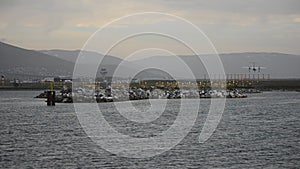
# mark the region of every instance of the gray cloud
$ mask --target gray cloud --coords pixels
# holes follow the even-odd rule
[[[33,24],[46,26],[48,31],[56,29],[64,25],[69,25],[73,26],[77,24],[76,21],[81,22],[86,19],[88,21],[92,18],[100,20],[107,20],[127,14],[132,12],[155,11],[169,12],[173,13],[177,10],[185,16],[189,17],[195,21],[200,17],[203,23],[231,23],[243,20],[247,21],[248,20],[259,22],[263,22],[285,20],[282,18],[293,20],[289,17],[300,17],[300,0],[228,0],[224,1],[216,0],[191,0],[187,1],[177,0],[155,0],[150,2],[144,1],[131,0],[126,2],[117,0],[111,1],[93,1],[85,0],[79,1],[63,0],[65,1],[57,0],[4,0],[0,2],[2,16],[0,17],[3,22],[7,22],[9,24]]]
[[[93,31],[113,19],[132,13],[150,11],[156,11],[165,12],[181,16],[202,27],[206,32],[215,42],[221,50],[227,51],[232,50],[260,50],[264,47],[269,50],[282,50],[282,52],[295,53],[300,53],[299,49],[295,48],[295,43],[300,41],[299,33],[300,15],[300,0],[228,0],[224,1],[218,0],[191,0],[187,1],[177,0],[155,0],[151,1],[143,0],[131,0],[125,1],[117,0],[105,1],[79,0],[81,1],[63,0],[2,0],[0,3],[0,37],[6,37],[15,42],[20,42],[20,45],[29,46],[32,48],[66,48],[79,48]],[[260,44],[256,46],[256,40],[261,42],[262,38],[266,44]],[[277,46],[277,41],[284,42],[284,44]],[[242,42],[246,45],[243,48],[239,47]]]
[[[163,0],[167,4],[179,8],[183,8],[199,10],[212,10],[220,12],[235,12],[243,14],[264,15],[279,15],[300,14],[300,0],[228,0],[224,1],[216,0],[207,0],[203,1],[195,0],[186,1],[178,0]]]

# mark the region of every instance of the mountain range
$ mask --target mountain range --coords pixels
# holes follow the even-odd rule
[[[123,60],[120,58],[113,56],[104,56],[96,52],[75,50],[71,51],[67,50],[43,50],[39,51],[26,49],[0,42],[0,74],[10,78],[14,78],[27,79],[58,76],[72,76],[75,63],[80,53],[84,58],[98,60],[99,56],[104,58],[98,68],[105,68],[108,72],[106,76],[112,76],[116,69],[119,68],[118,76],[126,78],[129,76],[131,77],[146,67],[156,67],[163,68],[167,71],[173,72],[180,78],[186,77],[184,66],[183,66],[181,61],[183,61],[194,74],[196,78],[203,78],[206,73],[204,66],[197,56],[180,56],[176,57],[172,56],[153,56],[146,58],[131,61]],[[249,66],[251,62],[255,62],[257,66],[267,67],[261,73],[266,74],[270,74],[272,78],[300,78],[300,56],[296,55],[279,53],[261,53],[248,52],[246,53],[242,53],[220,54],[226,74],[249,74],[248,69],[243,69],[242,67]],[[85,65],[87,70],[92,68],[87,59]],[[152,70],[152,73],[144,74],[146,76],[154,75]],[[98,71],[97,76],[101,76],[100,72]],[[86,59],[81,59],[84,63]],[[156,75],[158,75],[156,70]]]
[[[295,55],[279,53],[260,53],[248,52],[246,53],[240,53],[222,54],[218,54],[221,60],[226,74],[253,74],[253,71],[249,72],[248,67],[253,65],[253,61],[258,67],[265,67],[265,69],[261,69],[260,74],[270,74],[270,78],[300,78],[300,55]],[[204,66],[198,56],[193,55],[191,56],[179,56],[180,59],[173,56],[155,56],[144,59],[138,60],[133,61],[133,63],[143,65],[157,65],[161,67],[167,67],[171,70],[170,71],[182,76],[183,77],[187,75],[180,68],[182,64],[179,60],[183,60],[191,70],[194,73],[195,77],[200,79],[205,77],[206,71]],[[173,65],[169,67],[166,65]]]
[[[27,77],[35,77],[37,78],[46,76],[65,75],[71,75],[71,74],[75,65],[65,60],[45,54],[32,50],[25,49],[0,42],[0,73],[8,77],[14,77],[18,78]]]

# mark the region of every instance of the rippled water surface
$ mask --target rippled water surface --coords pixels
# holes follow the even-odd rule
[[[197,141],[208,111],[209,100],[201,100],[201,105],[196,122],[188,135],[176,146],[170,150],[156,156],[142,159],[136,159],[120,157],[105,150],[98,146],[90,139],[82,128],[78,120],[72,104],[58,104],[54,107],[47,107],[45,101],[32,98],[41,92],[33,91],[0,91],[0,168],[41,168],[45,167],[50,168],[91,168],[178,168],[300,168],[300,92],[269,92],[251,95],[244,99],[227,99],[226,107],[218,127],[209,140],[201,144]],[[117,112],[112,103],[105,103],[99,105],[107,121],[119,132],[133,137],[142,138],[155,136],[170,127],[178,114],[179,105],[178,100],[169,100],[166,107],[166,111],[162,113],[160,117],[149,123],[139,123],[130,121]],[[145,101],[136,101],[132,104],[139,110],[143,110],[143,105],[149,109],[149,102]],[[125,105],[123,109],[126,114],[129,110]]]

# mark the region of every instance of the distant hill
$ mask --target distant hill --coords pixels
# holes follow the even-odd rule
[[[103,55],[98,53],[89,51],[71,50],[63,50],[58,49],[54,50],[42,50],[38,52],[40,52],[49,55],[54,56],[60,59],[75,63],[78,57],[80,52],[81,52],[81,54],[86,56],[89,57],[103,57]],[[123,61],[120,58],[112,56],[105,56],[102,61],[102,64],[105,65],[118,65]]]
[[[221,54],[220,57],[223,63],[226,72],[231,73],[248,73],[248,69],[241,69],[241,67],[250,65],[250,62],[254,62],[257,64],[255,65],[266,67],[266,69],[261,71],[261,73],[270,74],[272,79],[273,78],[300,78],[300,57],[299,55],[295,55],[279,53],[254,53],[250,52],[252,53],[241,53],[225,54]]]
[[[256,62],[256,65],[259,66],[266,67],[266,69],[262,70],[260,74],[270,74],[272,78],[300,78],[300,56],[296,55],[277,53],[234,53],[230,54],[221,54],[219,55],[222,61],[226,74],[249,74],[248,69],[244,69],[241,67],[249,66],[251,62]],[[176,59],[175,57],[171,56],[154,56],[152,57],[132,61],[136,64],[141,65],[155,65],[160,66],[175,72],[181,77],[185,77],[186,73],[183,72],[182,68],[182,64],[181,60],[185,62],[197,78],[203,78],[206,71],[202,63],[197,56],[179,56],[180,59]]]
[[[0,73],[7,76],[19,78],[24,78],[27,76],[32,78],[33,76],[40,77],[50,76],[65,75],[64,76],[72,74],[74,64],[70,62],[45,54],[31,50],[24,49],[0,42]]]
[[[45,77],[64,76],[73,76],[74,65],[80,51],[78,50],[73,51],[61,50],[37,51],[25,49],[4,43],[0,42],[0,74],[5,76],[11,79],[13,78],[24,79],[40,79]],[[119,75],[120,77],[124,76],[125,78],[128,72],[134,72],[135,66],[134,64],[112,56],[105,56],[102,61],[97,70],[100,70],[102,68],[106,68],[107,72],[106,76],[112,76],[118,66],[121,71]],[[87,64],[89,62],[94,60],[98,60],[99,57],[103,57],[103,55],[93,52],[83,51],[82,53],[87,59],[87,63],[84,63],[87,70],[93,68],[92,66]],[[97,71],[97,76],[101,77],[100,71]],[[122,62],[121,66],[118,65]]]
[[[11,78],[30,79],[39,79],[43,77],[56,76],[72,76],[74,65],[79,54],[79,50],[70,51],[66,50],[47,50],[39,51],[29,50],[0,42],[0,75],[4,75]],[[220,57],[223,63],[226,74],[249,74],[248,69],[243,69],[244,66],[249,66],[250,62],[256,62],[256,65],[266,67],[261,73],[270,74],[272,78],[300,78],[300,56],[280,53],[234,53],[230,54],[220,54]],[[117,57],[111,56],[105,56],[98,68],[106,68],[107,72],[108,72],[106,76],[112,76],[117,68],[120,69],[118,76],[125,78],[132,77],[133,75],[146,67],[156,68],[157,67],[163,67],[165,72],[174,71],[179,78],[189,78],[183,68],[184,62],[197,78],[203,78],[206,71],[198,57],[194,56],[179,56],[179,60],[172,56],[154,56],[137,60],[129,61],[125,61]],[[81,60],[86,64],[85,69],[87,70],[92,69],[98,59],[104,56],[95,52],[83,51],[82,53],[85,59]],[[159,74],[160,71],[152,71],[145,73],[139,75],[142,76],[150,76],[147,78],[152,78],[164,76]],[[98,71],[97,76],[100,77],[101,75]],[[88,65],[92,62],[94,65]],[[144,79],[148,77],[140,77]]]
[[[108,73],[107,72],[106,76],[111,77],[114,73],[117,68],[117,66],[120,70],[118,74],[118,77],[122,77],[127,78],[129,73],[134,73],[137,67],[138,66],[133,63],[123,60],[117,57],[108,55],[104,56],[102,54],[95,52],[88,51],[72,50],[42,50],[38,52],[40,52],[44,54],[50,55],[55,57],[61,59],[71,62],[75,64],[79,54],[85,58],[87,59],[81,60],[83,64],[86,64],[86,70],[88,70],[92,68],[96,65],[88,65],[95,62],[98,62],[99,58],[103,57],[103,58],[100,65],[98,70],[102,68],[106,69]],[[102,75],[98,72],[97,76],[99,77]]]

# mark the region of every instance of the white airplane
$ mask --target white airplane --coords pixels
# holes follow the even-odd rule
[[[254,72],[259,71],[257,72],[261,72],[261,69],[266,69],[266,67],[257,66],[256,67],[255,62],[249,62],[253,65],[250,65],[246,67],[241,67],[249,70],[249,72],[253,71]]]

